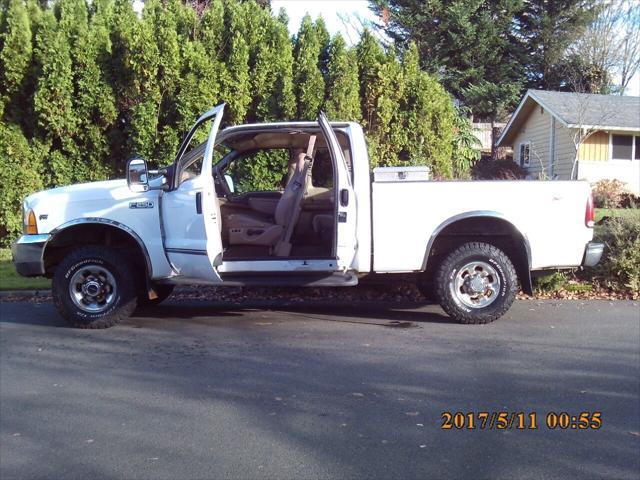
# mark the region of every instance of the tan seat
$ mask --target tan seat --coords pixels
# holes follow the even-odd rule
[[[276,207],[273,219],[255,212],[235,214],[230,214],[225,221],[229,231],[229,245],[244,245],[275,246],[282,238],[288,223],[292,218],[295,210],[299,191],[303,186],[306,177],[305,160],[306,156],[304,152],[297,153],[297,159],[294,170]]]

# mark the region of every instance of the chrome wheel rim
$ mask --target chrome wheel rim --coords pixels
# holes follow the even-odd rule
[[[501,281],[496,269],[488,263],[481,261],[474,261],[466,264],[457,270],[454,278],[450,285],[451,290],[454,297],[467,307],[477,309],[486,307],[493,303],[497,298],[500,291]]]
[[[93,264],[89,264],[84,266],[74,273],[69,284],[69,294],[74,304],[83,311],[90,313],[100,313],[107,310],[112,306],[116,299],[117,289],[117,285],[114,277],[109,270],[101,266]]]

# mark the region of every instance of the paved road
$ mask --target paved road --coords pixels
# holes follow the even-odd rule
[[[206,302],[174,303],[138,314],[126,324],[103,332],[66,329],[50,303],[0,303],[0,478],[15,478],[243,478],[636,478],[640,477],[640,307],[637,302],[550,302],[520,301],[504,319],[486,327],[464,326],[449,322],[438,307],[336,306],[312,304],[284,308],[266,304],[242,308]],[[547,411],[602,411],[603,427],[599,430],[511,430],[501,431],[441,430],[441,412],[446,411],[536,411],[543,421]]]

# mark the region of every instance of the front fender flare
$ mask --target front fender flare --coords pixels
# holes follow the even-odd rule
[[[105,225],[117,228],[123,231],[133,238],[143,252],[145,264],[147,269],[148,277],[152,279],[153,273],[153,267],[149,253],[141,237],[130,227],[117,221],[101,217],[84,217],[82,218],[72,220],[61,225],[50,231],[48,240],[44,248],[45,253],[48,245],[55,239],[56,235],[72,227],[79,225],[92,224]]]

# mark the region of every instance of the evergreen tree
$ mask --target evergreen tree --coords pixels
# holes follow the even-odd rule
[[[309,15],[305,15],[295,40],[294,61],[294,85],[297,102],[297,116],[301,119],[315,119],[324,100],[325,83],[322,73],[318,67],[322,50],[321,40],[318,36],[318,30]]]
[[[75,88],[74,107],[77,113],[78,121],[76,140],[79,158],[77,162],[86,165],[87,174],[85,179],[100,179],[110,175],[113,169],[111,162],[111,151],[108,134],[114,126],[117,114],[114,94],[104,69],[106,56],[110,49],[110,43],[102,12],[98,12],[94,17],[96,21],[79,30],[76,45],[73,52],[75,75]]]
[[[251,67],[251,75],[253,98],[251,113],[248,120],[268,121],[283,118],[292,118],[295,107],[295,100],[291,78],[293,66],[292,44],[289,39],[286,26],[275,20],[262,9],[260,31],[264,33],[254,46],[255,54],[255,60]]]
[[[228,100],[228,108],[225,112],[225,121],[232,123],[243,123],[251,101],[251,85],[249,71],[250,50],[246,38],[246,24],[244,12],[240,5],[230,3],[225,5],[225,20],[226,36],[225,43],[228,47],[225,52],[224,56],[227,72],[223,89],[224,98]]]
[[[406,93],[406,84],[403,70],[394,48],[390,47],[385,55],[378,71],[377,79],[374,90],[377,99],[374,114],[375,119],[373,123],[375,127],[371,132],[376,141],[376,160],[378,165],[396,165],[411,159],[402,154],[407,141],[407,132],[404,123],[406,113],[400,105]]]
[[[173,10],[168,8],[167,4],[148,1],[145,9],[149,15],[158,52],[158,68],[156,80],[159,87],[158,121],[156,143],[153,153],[153,157],[160,166],[170,162],[179,144],[179,133],[175,129],[177,117],[177,112],[175,99],[180,80],[181,63],[177,25]]]
[[[388,21],[385,31],[402,48],[407,48],[411,42],[415,42],[419,52],[422,66],[427,72],[440,77],[447,90],[460,100],[466,101],[464,89],[481,81],[499,85],[518,82],[521,77],[520,66],[524,60],[520,54],[515,37],[516,29],[515,15],[522,10],[522,0],[497,0],[490,2],[479,0],[453,0],[445,2],[441,0],[372,0],[373,7]]]
[[[567,48],[574,42],[594,19],[600,10],[602,2],[598,0],[528,0],[524,3],[525,7],[517,17],[519,28],[520,47],[527,56],[526,71],[528,83],[531,88],[539,88],[553,90],[560,89],[563,82],[562,75],[558,75],[558,66],[562,61]]]
[[[27,9],[22,0],[9,0],[7,9],[1,21],[2,29],[0,37],[0,119],[5,110],[10,110],[7,114],[14,119],[18,118],[24,106],[22,96],[24,84],[32,59],[32,37],[30,21]],[[4,107],[9,105],[8,109]]]
[[[365,128],[370,131],[376,129],[375,120],[375,110],[377,103],[377,97],[380,93],[378,86],[378,79],[379,71],[384,60],[384,53],[379,43],[368,29],[364,29],[359,42],[356,47],[356,51],[360,91],[361,109]]]
[[[3,185],[0,189],[0,244],[7,245],[11,239],[17,238],[23,230],[22,217],[22,204],[24,197],[44,187],[41,174],[43,152],[33,150],[29,142],[17,125],[13,124],[7,124],[0,122],[0,185]]]
[[[178,115],[177,128],[179,135],[185,134],[195,121],[205,110],[215,105],[221,101],[220,95],[219,74],[215,63],[211,61],[208,51],[202,43],[195,41],[188,41],[182,44],[182,55],[183,61],[180,85],[176,100],[176,106]]]
[[[454,138],[454,125],[456,113],[448,95],[433,77],[420,70],[419,65],[419,57],[416,45],[411,43],[403,58],[403,75],[405,83],[405,91],[400,102],[400,109],[405,117],[404,124],[404,130],[406,134],[406,141],[404,145],[403,156],[411,164],[426,164],[431,166],[434,176],[438,177],[451,178],[455,172],[451,161]]]
[[[332,39],[329,51],[326,111],[329,118],[356,121],[361,118],[360,103],[360,88],[358,78],[357,61],[355,51],[346,48],[345,40],[338,34]]]
[[[72,139],[77,127],[77,117],[73,107],[74,86],[69,43],[63,31],[59,29],[56,19],[51,11],[46,11],[43,16],[41,25],[37,35],[35,55],[39,71],[34,102],[39,134],[51,148],[45,167],[46,184],[60,185],[72,182],[76,174],[73,163],[76,150]]]
[[[322,72],[325,82],[328,76],[328,66],[330,54],[331,37],[326,26],[324,19],[320,15],[314,23],[315,31],[320,46],[320,50],[318,62],[318,68]]]

